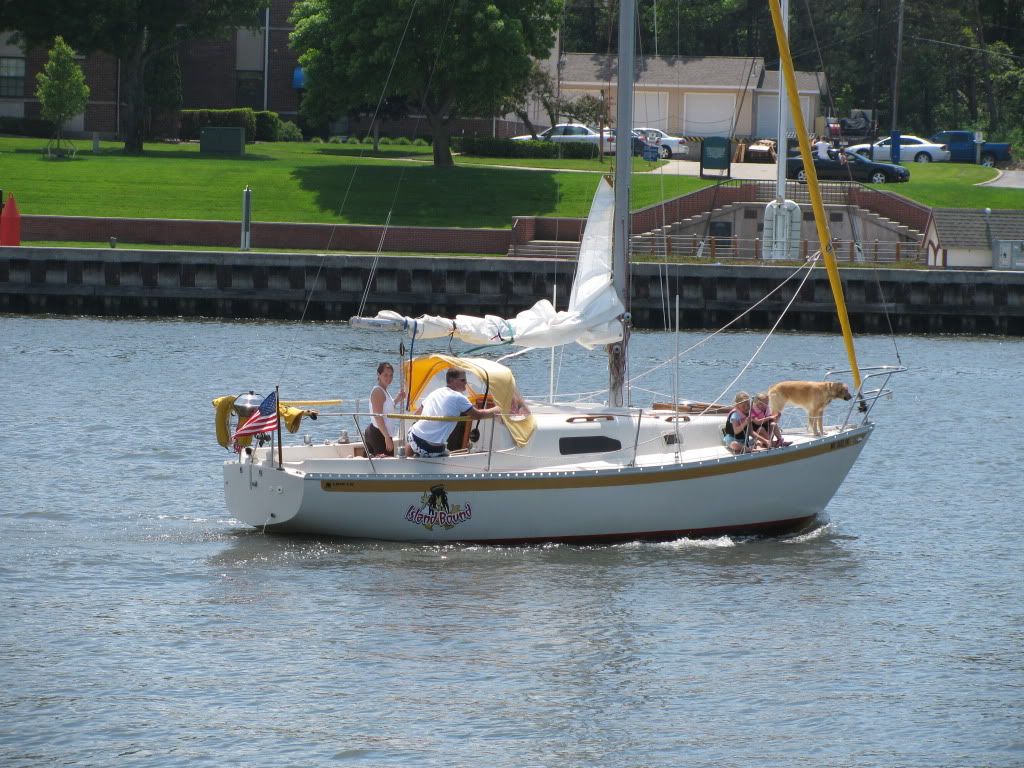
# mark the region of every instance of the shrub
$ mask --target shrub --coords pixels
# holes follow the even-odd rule
[[[49,121],[38,119],[0,116],[0,133],[42,138],[48,138],[52,133],[52,125]]]
[[[258,111],[254,113],[255,119],[255,139],[258,141],[273,142],[278,141],[281,122],[279,115],[273,111]]]
[[[411,146],[412,142],[409,138],[405,137],[398,137],[393,140],[393,144],[403,146]]]
[[[412,142],[414,146],[422,147],[429,146],[429,142],[422,138],[417,138]],[[453,139],[453,149],[454,147],[454,137]]]
[[[510,139],[472,136],[461,137],[461,151],[468,155],[485,157],[530,158],[551,158],[558,157],[559,145],[545,141],[514,141]],[[579,145],[585,147],[589,145]]]
[[[359,138],[356,136],[351,136],[347,139],[346,143],[351,144],[355,144],[357,145],[361,143]]]
[[[220,127],[240,127],[245,129],[247,142],[255,141],[256,134],[256,119],[254,111],[250,108],[238,109],[207,109],[181,110],[181,131],[180,136],[182,140],[198,140],[201,128],[209,126]]]
[[[282,121],[279,133],[279,141],[303,141],[303,135],[297,124],[291,121]]]
[[[324,140],[319,136],[315,136],[310,139],[310,142],[316,144],[320,144],[324,143]]]
[[[566,142],[552,145],[561,149],[561,157],[569,159],[593,159],[598,157],[599,153],[597,143],[575,142]]]
[[[379,145],[392,145],[395,141],[390,137],[386,136],[382,136],[379,140]]]
[[[345,143],[347,141],[347,137],[335,135],[328,138],[328,143],[337,144]]]

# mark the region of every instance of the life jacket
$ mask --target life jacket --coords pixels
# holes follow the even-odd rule
[[[727,416],[726,422],[722,429],[723,435],[726,435],[736,437],[741,441],[744,439],[746,431],[746,426],[744,427],[743,434],[737,435],[734,430],[733,424],[730,417],[735,413],[739,412],[738,408],[733,408]]]

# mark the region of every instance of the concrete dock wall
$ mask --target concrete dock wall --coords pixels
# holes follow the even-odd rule
[[[372,274],[365,314],[389,308],[411,315],[493,314],[511,316],[558,289],[558,308],[567,304],[575,264],[563,260],[345,255],[309,255],[226,252],[147,251],[0,247],[0,313],[167,317],[269,318],[343,321],[356,312]],[[1024,335],[1024,272],[845,269],[841,272],[853,329],[865,333],[928,333]],[[633,264],[631,290],[634,325],[639,328],[662,328],[672,319],[675,294],[680,296],[681,324],[686,328],[719,328],[773,291],[795,271],[793,267],[637,264]],[[733,327],[767,329],[775,323],[781,311],[792,301],[781,327],[791,330],[838,331],[826,271],[818,266],[797,294],[800,276],[790,280]]]

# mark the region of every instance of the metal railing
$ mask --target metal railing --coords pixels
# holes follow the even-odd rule
[[[909,370],[904,366],[874,366],[860,369],[862,376],[861,383],[850,402],[846,415],[840,429],[843,429],[853,421],[855,421],[854,410],[860,411],[861,415],[859,421],[860,425],[866,423],[874,406],[879,399],[891,397],[893,391],[887,386],[891,376]],[[852,369],[828,371],[826,378],[831,376],[852,373]],[[867,382],[873,379],[880,379],[876,388],[866,389]]]
[[[644,241],[631,243],[633,261],[654,260],[671,262],[697,259],[711,262],[730,260],[742,262],[771,263],[772,259],[766,259],[762,238],[747,239],[731,236],[722,236],[687,234],[686,235],[648,236]],[[841,263],[915,263],[926,264],[926,255],[917,243],[874,240],[866,243],[847,239],[833,239],[833,248],[837,261]],[[802,239],[799,245],[798,254],[793,254],[793,260],[806,260],[820,249],[818,240]]]

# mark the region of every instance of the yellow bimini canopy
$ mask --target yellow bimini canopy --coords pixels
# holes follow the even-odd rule
[[[483,358],[459,358],[438,354],[434,354],[403,362],[403,371],[405,386],[409,393],[410,410],[415,410],[425,396],[438,387],[446,386],[446,371],[451,368],[459,368],[467,372],[467,397],[474,402],[485,394],[493,399],[502,408],[502,420],[518,446],[523,447],[528,443],[536,427],[534,419],[520,393],[511,370],[499,363]]]

